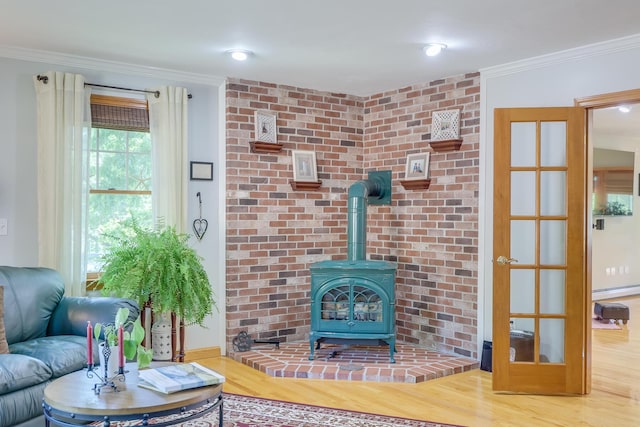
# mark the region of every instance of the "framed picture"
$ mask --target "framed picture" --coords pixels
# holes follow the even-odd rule
[[[213,180],[213,162],[201,162],[191,161],[190,164],[190,180]]]
[[[304,181],[309,182],[317,182],[318,180],[316,157],[316,153],[313,151],[292,150],[293,176],[293,180],[300,182]]]
[[[444,111],[439,111],[433,112],[432,120],[431,140],[442,140],[459,139],[459,110],[446,110]]]
[[[427,179],[429,175],[429,165],[430,153],[426,151],[425,153],[411,154],[407,156],[405,178],[406,180],[419,179]]]
[[[255,137],[256,141],[268,143],[277,143],[276,132],[276,115],[268,113],[259,111],[254,112],[255,133]]]

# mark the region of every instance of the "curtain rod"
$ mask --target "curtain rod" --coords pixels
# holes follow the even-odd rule
[[[152,91],[141,89],[136,89],[120,87],[107,85],[94,84],[90,83],[86,83],[83,85],[87,86],[103,88],[114,89],[119,90],[136,92],[143,93],[149,93],[154,94],[155,97],[158,98],[160,97],[160,92],[158,91]]]
[[[137,92],[144,93],[149,93],[153,94],[158,99],[160,95],[160,91],[152,91],[140,89],[136,89],[114,86],[104,85],[88,83],[84,83],[85,86],[89,86],[96,87],[112,89]],[[37,81],[43,81],[44,85],[48,83],[48,76],[37,75]],[[193,97],[190,93],[187,96],[189,100]]]

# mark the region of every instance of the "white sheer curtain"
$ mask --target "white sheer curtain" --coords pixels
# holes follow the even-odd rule
[[[187,229],[187,187],[188,183],[187,156],[187,108],[188,96],[186,88],[172,87],[161,87],[152,90],[158,91],[160,95],[148,94],[150,131],[152,142],[152,162],[153,166],[152,181],[153,217],[168,226],[174,226],[179,233],[184,233]]]
[[[87,197],[84,161],[86,139],[90,126],[89,90],[85,90],[85,79],[81,75],[59,72],[49,72],[42,75],[45,79],[34,76],[37,106],[37,159],[38,239],[39,265],[55,269],[61,274],[65,282],[65,295],[80,296],[85,294],[85,282],[86,278],[84,252],[85,213]]]

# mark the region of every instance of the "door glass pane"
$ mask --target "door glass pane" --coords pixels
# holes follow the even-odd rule
[[[512,318],[513,323],[512,324],[512,331],[520,332],[524,331],[533,333],[535,330],[535,318]]]
[[[535,215],[536,209],[535,196],[536,198],[536,173],[532,171],[515,171],[511,173],[511,215]]]
[[[510,332],[510,361],[521,362],[534,362],[535,330],[535,322],[533,318],[517,318],[513,320],[514,327]]]
[[[358,321],[372,321],[383,322],[383,315],[382,311],[383,305],[381,297],[375,291],[368,287],[367,287],[357,285],[353,287],[353,320]]]
[[[536,241],[535,236],[535,221],[531,220],[511,220],[511,236],[510,241],[511,253],[511,257],[517,259],[519,264],[535,264],[535,245]]]
[[[565,314],[565,270],[540,269],[540,312],[544,314]]]
[[[515,122],[511,124],[511,166],[536,166],[536,122]]]
[[[350,289],[348,285],[342,285],[332,289],[322,297],[323,304],[322,308],[325,318],[330,319],[345,320],[348,318],[349,310],[349,299]]]
[[[540,144],[541,166],[566,166],[566,122],[542,122],[541,127]]]
[[[564,363],[564,344],[565,340],[564,329],[564,319],[540,319],[540,363]]]
[[[535,312],[535,270],[527,269],[512,269],[510,272],[510,312],[512,313],[531,314]]]
[[[540,177],[541,177],[540,190],[540,215],[566,215],[566,172],[562,171],[542,171]]]
[[[540,265],[565,265],[566,231],[566,221],[562,220],[540,220]]]

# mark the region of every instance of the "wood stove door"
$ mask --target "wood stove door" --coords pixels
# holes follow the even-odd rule
[[[312,307],[312,316],[318,323],[311,328],[318,331],[365,333],[390,333],[389,326],[393,321],[392,305],[384,290],[377,283],[361,278],[338,278],[327,283],[319,288],[315,297],[316,307]]]

